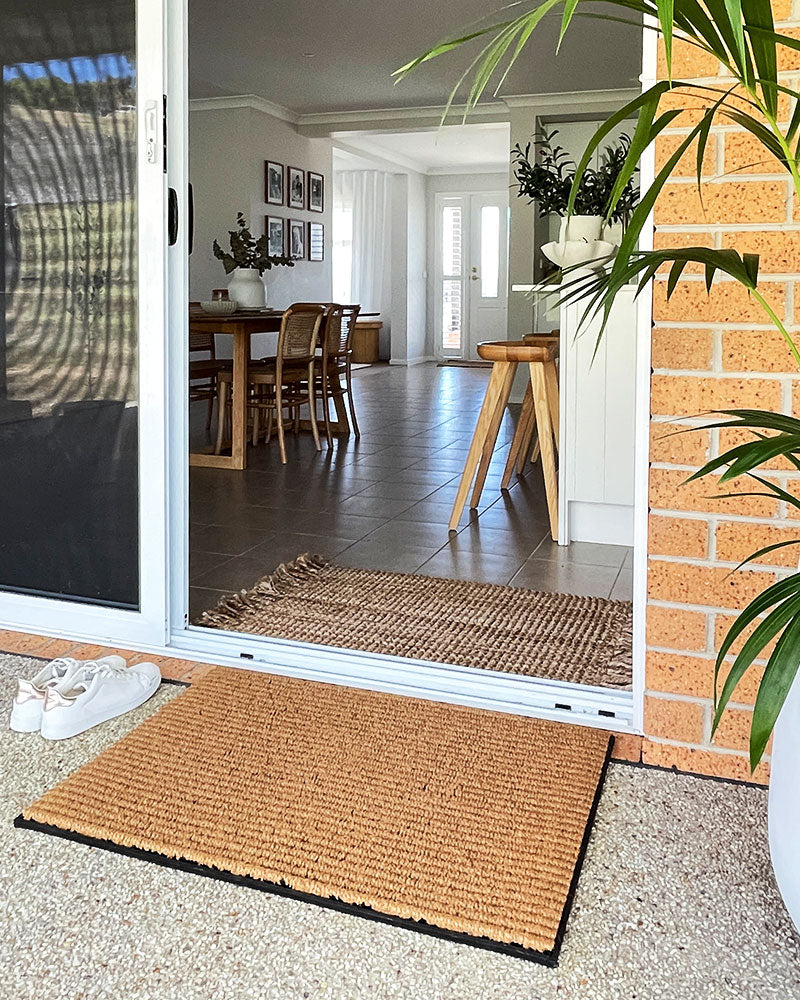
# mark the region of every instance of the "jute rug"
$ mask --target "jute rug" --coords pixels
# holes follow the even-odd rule
[[[218,668],[23,811],[16,824],[167,865],[235,882],[549,964],[556,962],[605,771],[611,738],[603,731],[246,671]]]
[[[223,601],[215,610],[203,614],[196,623],[208,627],[378,653],[620,689],[630,689],[632,680],[632,605],[628,602],[565,594],[536,592],[508,586],[333,566],[320,557],[306,554],[280,568],[250,589]]]

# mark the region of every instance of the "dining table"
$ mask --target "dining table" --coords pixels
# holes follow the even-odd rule
[[[248,436],[247,415],[248,369],[251,358],[251,347],[254,336],[264,335],[260,346],[262,358],[275,357],[283,313],[279,310],[239,310],[223,315],[211,314],[191,307],[189,314],[189,332],[232,337],[232,411],[230,453],[218,455],[208,451],[190,452],[189,466],[242,470],[247,467],[247,442]],[[336,420],[331,426],[333,433],[350,433],[350,424],[343,400],[335,398]],[[310,421],[301,421],[300,429],[310,429]]]

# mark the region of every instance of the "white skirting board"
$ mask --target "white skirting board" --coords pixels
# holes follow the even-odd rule
[[[630,506],[569,501],[568,506],[568,519],[569,541],[588,542],[629,546],[634,546],[634,506]]]

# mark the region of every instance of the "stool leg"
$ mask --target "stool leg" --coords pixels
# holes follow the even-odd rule
[[[518,365],[509,366],[499,397],[496,402],[489,429],[484,444],[470,504],[470,509],[477,509],[479,505],[481,496],[501,424],[506,410],[517,366]]]
[[[553,444],[553,433],[544,367],[543,363],[531,363],[529,367],[537,422],[539,426],[539,440],[541,451],[542,465],[552,538],[557,542],[558,534],[558,483],[555,464],[555,456]]]
[[[560,437],[559,387],[556,369],[553,359],[544,364],[545,379],[547,388],[549,408],[553,430],[556,451],[559,451]]]
[[[475,472],[478,466],[486,437],[488,433],[496,405],[508,377],[505,369],[512,368],[512,378],[517,365],[499,362],[494,364],[463,471],[454,503],[449,524],[449,531],[457,530]]]
[[[520,460],[524,463],[527,450],[524,445],[529,438],[530,426],[534,417],[534,411],[532,393],[530,382],[527,383],[519,420],[514,435],[501,482],[501,490],[507,489],[514,469]]]

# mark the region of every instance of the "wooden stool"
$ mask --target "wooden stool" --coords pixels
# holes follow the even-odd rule
[[[540,449],[536,428],[535,413],[531,382],[526,387],[522,408],[501,482],[501,489],[507,489],[514,471],[521,476],[529,455],[532,463],[539,458]],[[545,363],[545,374],[547,383],[550,414],[556,451],[559,447],[559,414],[558,377],[555,365],[560,343],[560,336],[556,334],[530,334],[523,337],[525,345],[546,347],[550,350],[551,356],[549,361]]]
[[[552,366],[552,377],[556,374],[550,347],[529,345],[524,341],[505,341],[479,344],[478,350],[479,357],[494,364],[451,514],[449,530],[456,531],[471,487],[475,479],[470,506],[474,509],[478,506],[496,441],[519,363],[528,364],[532,405],[527,408],[531,434],[538,425],[544,480],[552,538],[558,540],[558,485],[555,462],[553,413],[558,414],[557,380],[554,389],[546,371],[548,365]],[[521,435],[520,448],[528,435]]]

